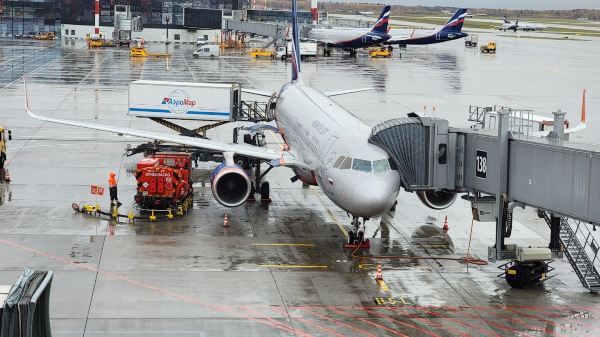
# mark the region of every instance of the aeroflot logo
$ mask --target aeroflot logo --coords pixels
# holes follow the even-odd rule
[[[171,92],[168,96],[163,98],[162,105],[166,105],[171,112],[175,114],[184,114],[188,112],[192,108],[196,106],[196,101],[189,98],[189,95],[184,91],[180,89],[176,89]]]

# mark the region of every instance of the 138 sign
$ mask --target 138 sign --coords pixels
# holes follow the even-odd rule
[[[476,175],[477,177],[485,179],[487,176],[487,152],[485,151],[477,150],[476,153]]]

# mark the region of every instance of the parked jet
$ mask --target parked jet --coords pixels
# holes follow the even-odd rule
[[[459,8],[444,26],[436,30],[399,29],[392,29],[388,31],[389,39],[382,41],[378,44],[395,45],[410,45],[408,44],[421,45],[439,43],[459,39],[469,35],[461,30],[468,10],[464,8]],[[317,30],[317,34],[327,34],[331,36],[335,36],[344,34],[348,36],[356,36],[367,33],[366,29],[331,28]]]
[[[390,37],[384,44],[413,45],[422,45],[438,43],[459,39],[469,35],[461,30],[467,13],[467,8],[459,8],[443,27],[435,31],[427,30],[405,29],[392,29],[389,31]]]
[[[326,47],[326,56],[330,48],[334,47],[349,51],[352,55],[356,54],[356,49],[368,47],[375,45],[379,45],[388,40],[390,37],[387,32],[388,30],[388,24],[391,6],[384,7],[378,19],[369,31],[352,29],[311,28],[305,39],[324,44]]]
[[[273,167],[286,166],[292,169],[297,175],[291,178],[312,185],[318,185],[327,197],[353,217],[352,223],[354,230],[349,233],[349,242],[361,242],[364,232],[359,232],[360,218],[366,219],[377,216],[390,209],[396,201],[400,186],[400,176],[386,151],[368,142],[372,131],[370,127],[334,101],[329,97],[372,89],[368,88],[327,92],[321,92],[304,84],[301,74],[301,61],[299,53],[299,35],[297,19],[297,0],[292,0],[292,34],[291,81],[284,84],[276,94],[254,90],[246,90],[246,92],[267,97],[276,96],[274,115],[278,131],[286,144],[285,149],[276,151],[245,144],[230,144],[219,141],[141,130],[39,116],[30,111],[26,93],[26,113],[39,120],[186,145],[223,154],[223,163],[216,168],[211,177],[211,187],[216,200],[225,206],[234,207],[242,205],[248,197],[252,188],[248,174],[233,158],[251,158],[265,160]],[[450,206],[457,197],[452,191],[420,192],[419,197],[429,207],[440,209]]]
[[[547,26],[540,24],[533,23],[529,23],[521,22],[520,24],[518,18],[515,23],[513,23],[509,20],[507,16],[504,16],[504,22],[499,28],[499,30],[507,31],[508,30],[512,30],[516,32],[517,30],[530,31],[540,30],[547,28]]]

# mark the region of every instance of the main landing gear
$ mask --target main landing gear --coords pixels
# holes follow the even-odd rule
[[[365,223],[368,219],[363,217],[362,230],[360,228],[362,223],[359,221],[359,217],[353,216],[352,225],[354,229],[348,232],[348,242],[343,246],[350,249],[365,248],[369,248],[370,244],[369,240],[364,238]]]

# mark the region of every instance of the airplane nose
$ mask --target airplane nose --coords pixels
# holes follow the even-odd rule
[[[357,210],[356,214],[365,217],[371,217],[379,215],[385,212],[391,207],[397,196],[394,190],[395,188],[384,182],[378,181],[373,182],[367,182],[359,184],[354,188],[353,199],[354,199],[353,208]]]

